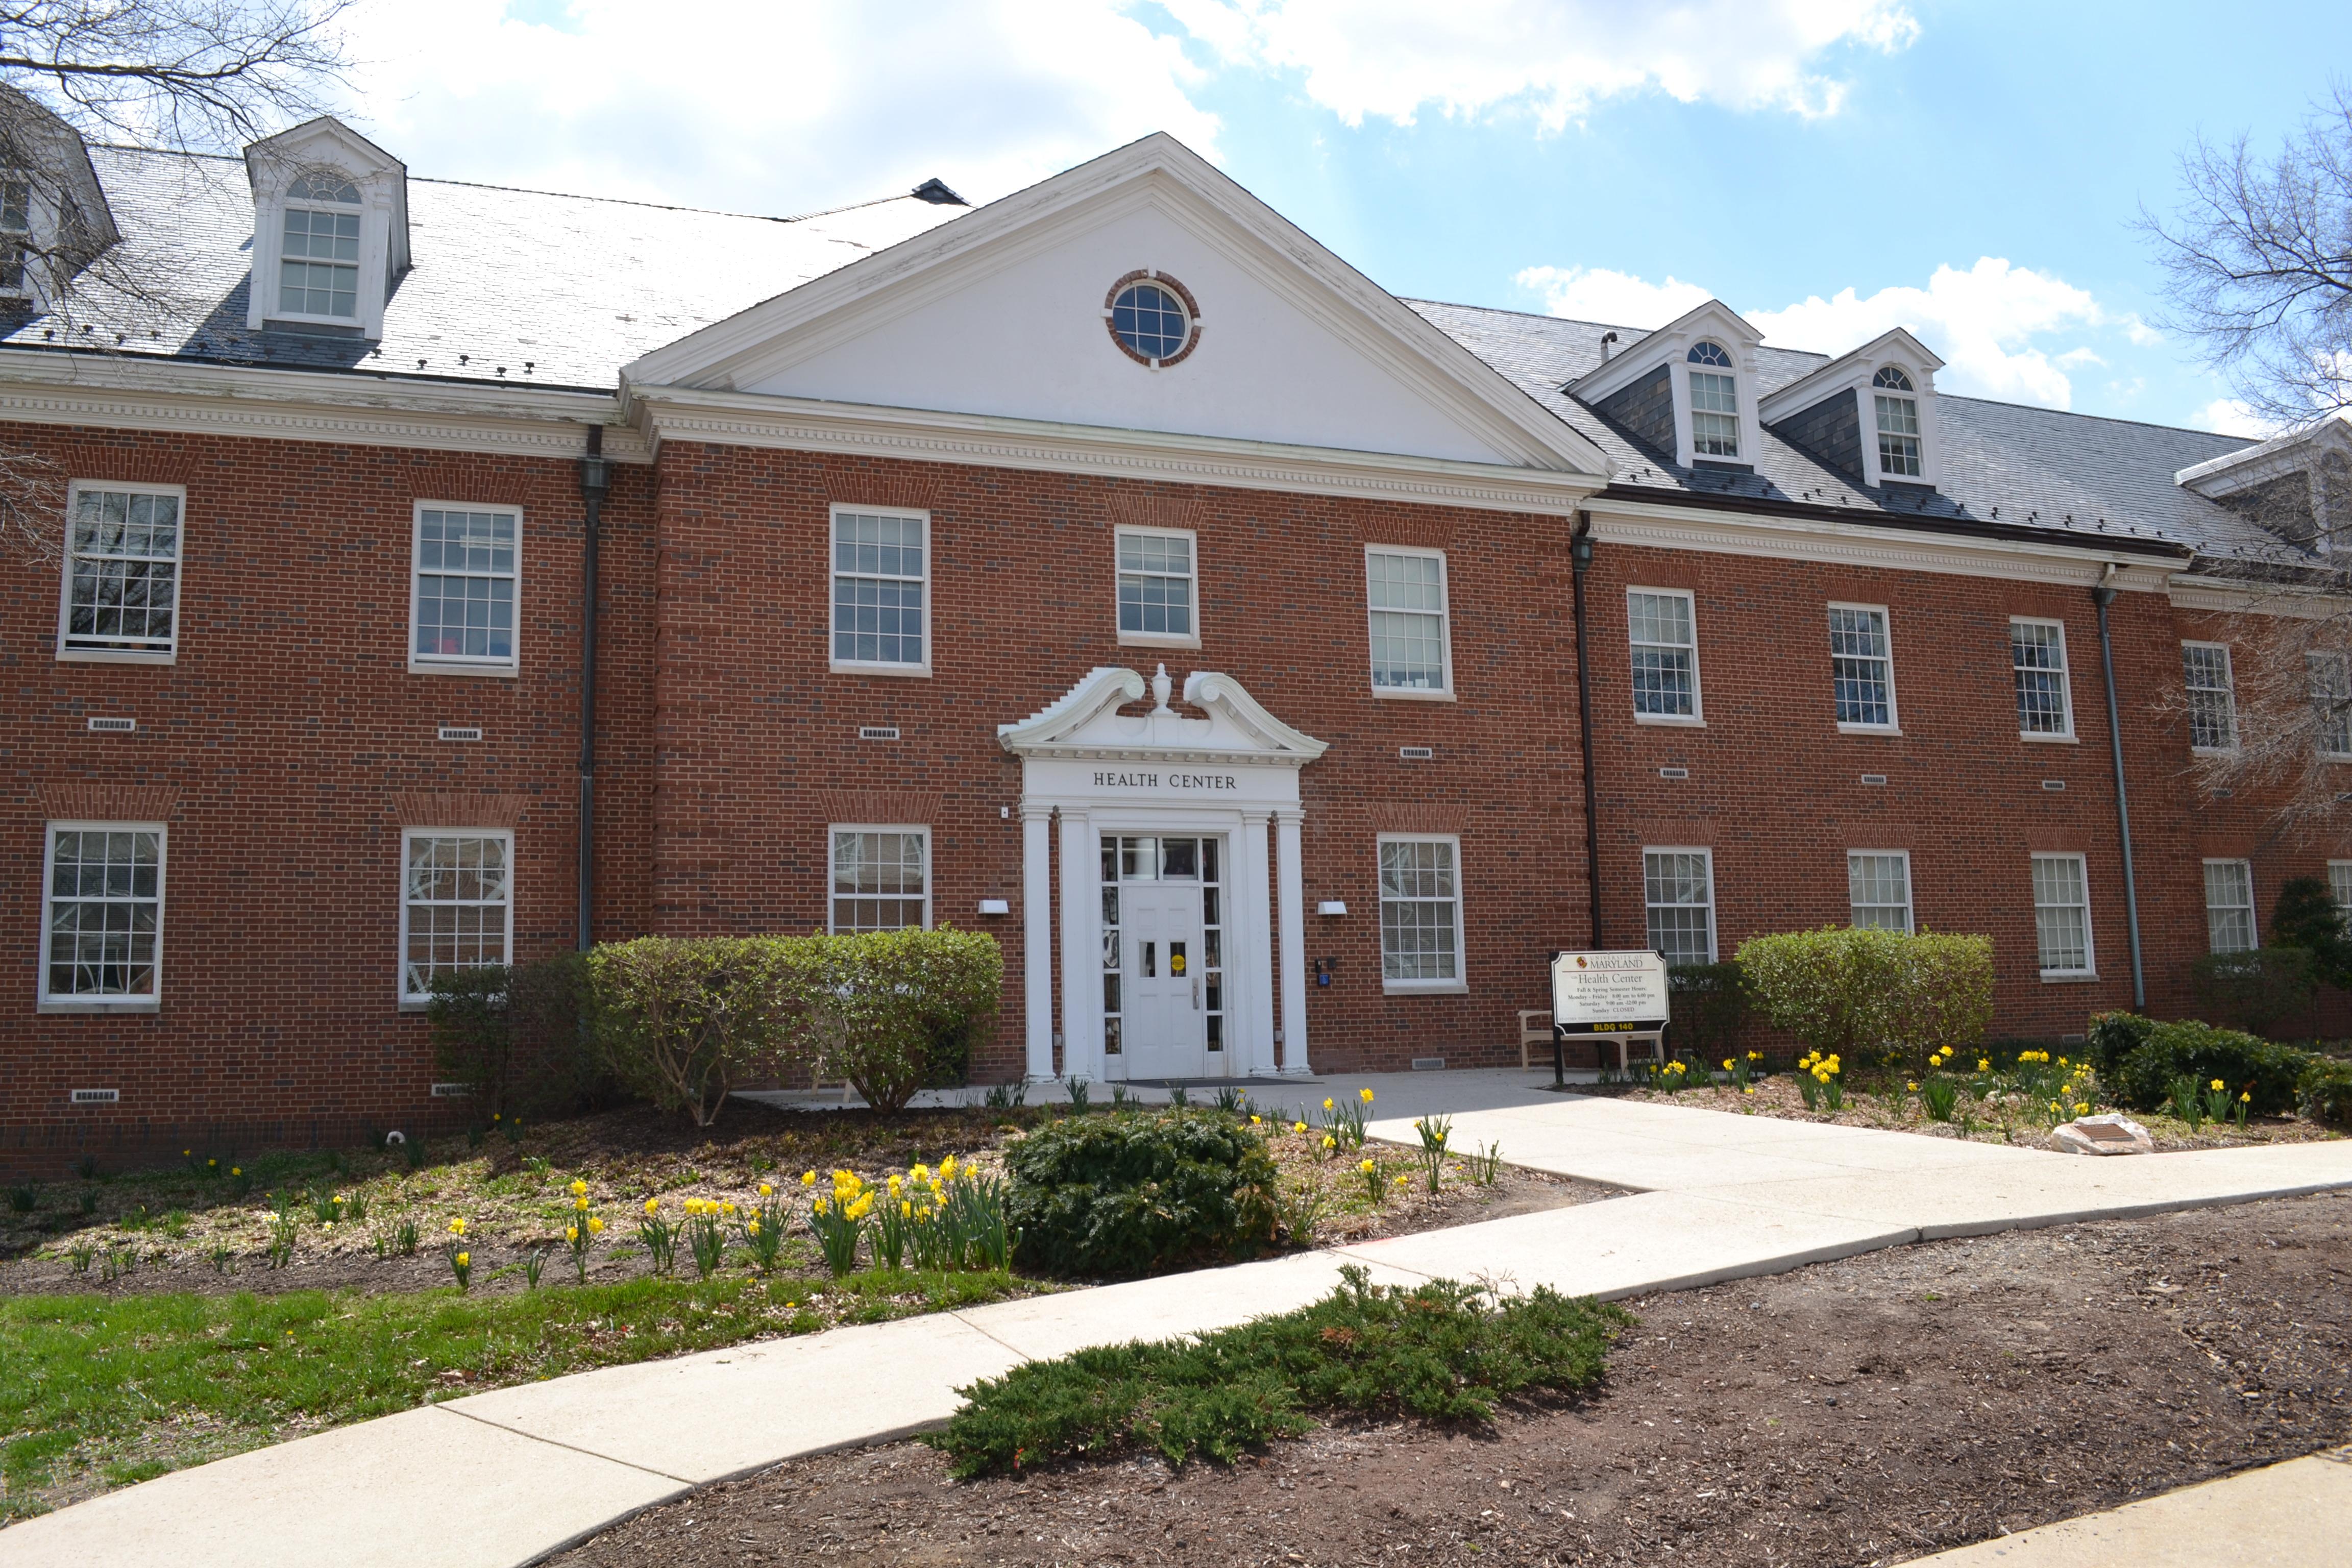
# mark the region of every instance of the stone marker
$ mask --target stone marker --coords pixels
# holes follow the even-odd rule
[[[2117,1113],[2109,1113],[2081,1118],[2054,1128],[2051,1141],[2059,1150],[2092,1155],[2112,1155],[2153,1152],[2153,1140],[2143,1126]]]

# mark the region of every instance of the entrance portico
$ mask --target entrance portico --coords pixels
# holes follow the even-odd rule
[[[1327,746],[1274,718],[1227,675],[1196,670],[1184,679],[1181,700],[1208,716],[1186,717],[1169,706],[1173,685],[1163,665],[1150,681],[1133,669],[1098,667],[1038,715],[999,728],[1001,744],[1023,760],[1025,1053],[1028,1076],[1042,1080],[1062,1074],[1103,1080],[1307,1074],[1299,770]],[[1055,819],[1059,818],[1060,943],[1054,942]],[[1118,713],[1150,691],[1155,706],[1145,715]],[[1061,1031],[1054,1030],[1057,951]]]

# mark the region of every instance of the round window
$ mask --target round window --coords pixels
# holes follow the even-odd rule
[[[1105,319],[1112,339],[1129,357],[1155,368],[1173,364],[1187,356],[1197,344],[1201,329],[1199,310],[1189,291],[1178,280],[1151,271],[1129,273],[1114,285],[1106,301]]]

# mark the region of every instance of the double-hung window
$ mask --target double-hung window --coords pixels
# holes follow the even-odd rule
[[[2032,855],[2031,861],[2040,972],[2043,979],[2084,977],[2094,973],[2084,857],[2077,854]]]
[[[355,321],[358,315],[358,284],[362,195],[353,184],[333,176],[310,175],[296,179],[284,209],[278,314]]]
[[[1461,901],[1458,877],[1458,840],[1453,837],[1382,837],[1378,840],[1381,931],[1384,990],[1458,990],[1463,988]]]
[[[1120,528],[1116,533],[1118,633],[1121,643],[1198,647],[1196,542],[1192,532]]]
[[[2352,671],[2347,671],[2347,657],[2342,652],[2328,651],[2306,654],[2306,662],[2315,723],[2317,749],[2323,756],[2335,760],[2352,760]]]
[[[1687,353],[1694,456],[1737,459],[1740,455],[1738,403],[1732,359],[1721,346],[1709,341],[1695,344]]]
[[[2352,860],[2329,860],[2327,864],[2327,876],[2332,897],[2347,921],[2352,921]]]
[[[1832,605],[1828,609],[1835,718],[1840,730],[1892,731],[1896,728],[1896,710],[1886,609],[1882,606]]]
[[[1683,591],[1634,588],[1628,591],[1628,617],[1633,706],[1637,722],[1702,722],[1693,595]]]
[[[2228,752],[2237,749],[2231,650],[2223,644],[2184,642],[2181,646],[2192,751],[2201,752]]]
[[[1875,423],[1880,474],[1885,479],[1909,479],[1923,477],[1921,436],[1915,389],[1906,373],[1898,367],[1887,366],[1877,372],[1873,380]]]
[[[1441,552],[1381,547],[1366,549],[1368,609],[1372,684],[1376,697],[1451,697],[1451,661],[1445,558]]]
[[[184,492],[175,487],[76,482],[69,496],[63,598],[58,649],[60,658],[169,663],[175,656]]]
[[[2073,740],[2070,691],[2063,623],[2014,617],[2009,627],[2014,691],[2021,738],[2028,740]]]
[[[1710,851],[1703,848],[1651,848],[1643,853],[1648,944],[1670,964],[1714,963],[1716,951]]]
[[[833,601],[831,663],[835,669],[921,675],[929,673],[929,514],[867,508],[835,507],[832,513]]]
[[[2250,861],[2241,859],[2210,859],[2203,862],[2210,951],[2218,954],[2253,950],[2258,945],[2254,914]]]
[[[1857,929],[1886,930],[1907,933],[1913,929],[1908,853],[1905,851],[1849,851],[1848,861],[1851,925]]]
[[[39,1000],[42,1006],[68,1010],[152,1009],[159,1000],[166,827],[159,823],[53,822],[47,825]]]
[[[413,1005],[428,1002],[434,975],[442,972],[510,963],[512,933],[512,833],[501,828],[407,828],[403,835],[400,1002]]]
[[[832,876],[828,929],[836,934],[909,929],[928,929],[930,923],[929,828],[920,826],[835,826],[830,831]]]
[[[520,514],[516,509],[423,501],[415,505],[410,670],[497,675],[514,673],[519,665],[516,637]]]
[[[31,205],[31,186],[22,179],[0,179],[0,291],[21,292],[26,287],[26,259],[32,242]]]

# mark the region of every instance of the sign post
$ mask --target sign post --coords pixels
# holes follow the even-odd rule
[[[1628,1042],[1645,1039],[1661,1063],[1664,1060],[1664,1042],[1670,1015],[1665,960],[1654,952],[1643,951],[1557,952],[1551,958],[1556,1086],[1564,1083],[1564,1042],[1572,1039],[1616,1042],[1621,1073],[1628,1069]]]

